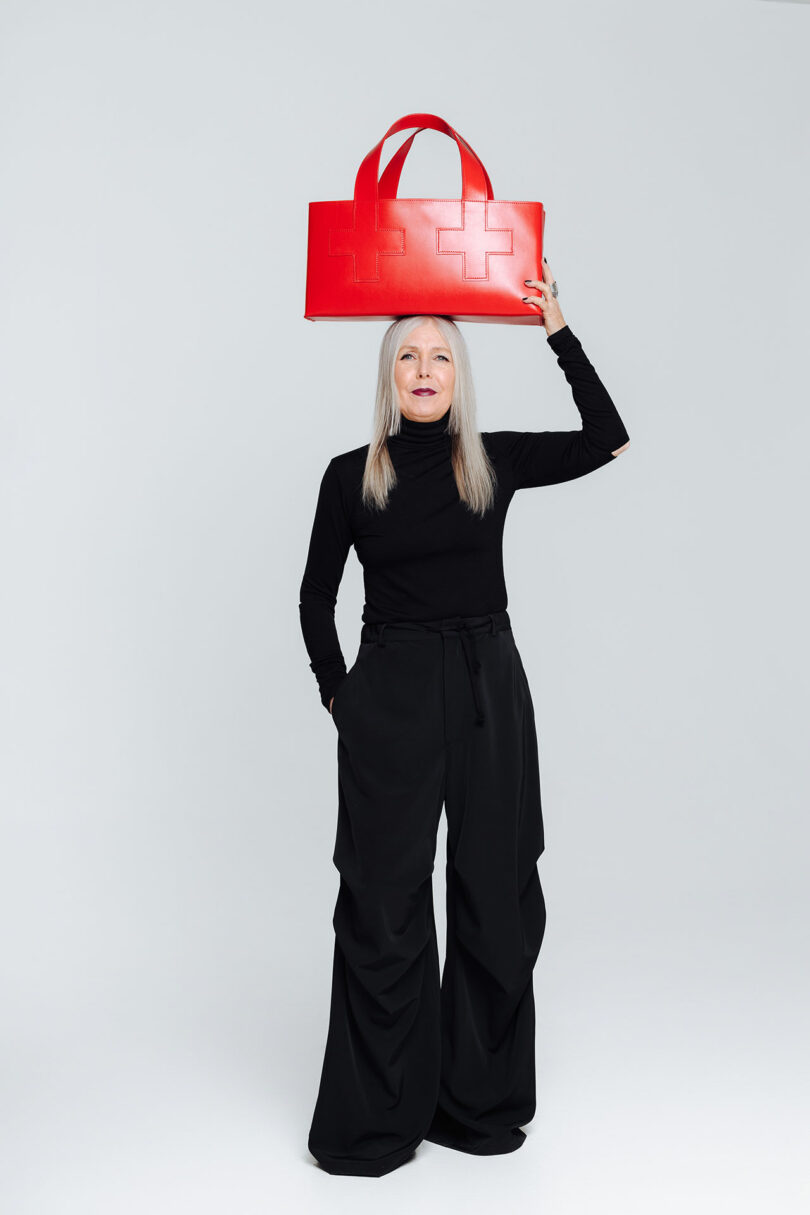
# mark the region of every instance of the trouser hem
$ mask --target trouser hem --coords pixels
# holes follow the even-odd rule
[[[410,1145],[384,1157],[373,1159],[360,1159],[344,1157],[332,1157],[309,1150],[323,1170],[332,1175],[344,1175],[378,1177],[385,1175],[406,1162],[415,1152],[421,1139]]]
[[[425,1139],[436,1144],[469,1154],[485,1156],[510,1153],[520,1148],[525,1141],[527,1136],[522,1130],[515,1128],[504,1134],[499,1135],[476,1145],[462,1142],[437,1132],[429,1132],[425,1135]]]

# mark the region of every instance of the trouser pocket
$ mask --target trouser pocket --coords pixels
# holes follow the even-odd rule
[[[374,648],[373,643],[361,643],[355,660],[338,686],[332,701],[332,715],[336,728],[340,731],[344,708],[344,701],[351,698],[353,683],[370,650]]]

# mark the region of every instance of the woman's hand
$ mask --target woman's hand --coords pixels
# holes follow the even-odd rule
[[[557,299],[552,293],[553,276],[544,257],[542,270],[543,274],[543,281],[525,280],[525,285],[539,290],[542,294],[533,296],[522,297],[528,307],[535,307],[540,309],[546,331],[549,336],[564,327],[567,323],[564,319],[558,304]]]

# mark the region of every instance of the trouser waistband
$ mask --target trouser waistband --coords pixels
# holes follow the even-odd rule
[[[455,633],[459,635],[468,672],[476,714],[476,725],[484,725],[484,715],[480,703],[476,678],[480,670],[480,663],[475,643],[475,636],[488,632],[493,634],[511,627],[508,611],[504,610],[479,616],[457,616],[428,621],[395,620],[364,623],[361,630],[361,642],[375,642],[380,646],[384,646],[386,637],[390,640],[418,640],[420,632],[424,636],[435,632],[444,637]]]

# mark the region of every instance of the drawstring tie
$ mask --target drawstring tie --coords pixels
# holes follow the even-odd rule
[[[477,676],[481,666],[476,647],[475,634],[467,625],[462,625],[459,634],[470,678],[473,700],[476,711],[475,725],[484,725],[484,714],[479,700]]]
[[[383,638],[384,630],[389,622],[401,627],[413,627],[438,632],[444,637],[454,633],[459,635],[471,686],[472,695],[476,713],[475,724],[480,726],[486,723],[479,696],[478,677],[481,667],[476,646],[476,633],[474,627],[468,624],[463,618],[459,618],[458,623],[433,624],[428,622],[396,621],[391,622],[387,621],[378,625],[377,645],[382,646],[386,644]],[[489,613],[490,632],[493,637],[496,633],[495,613]]]

